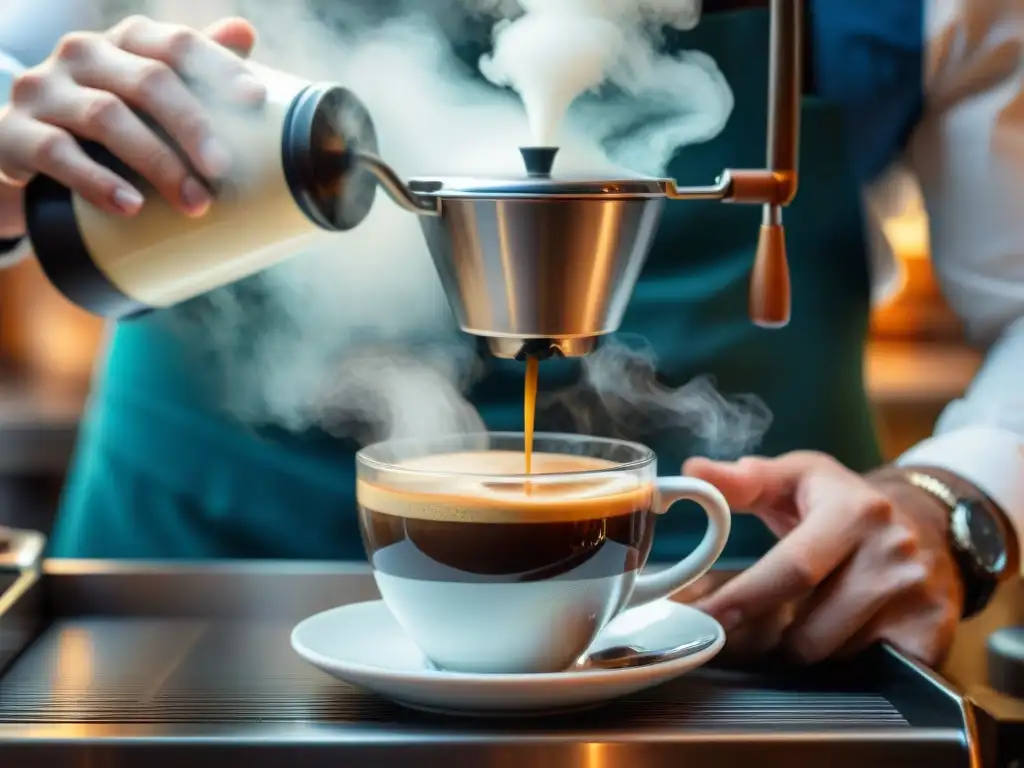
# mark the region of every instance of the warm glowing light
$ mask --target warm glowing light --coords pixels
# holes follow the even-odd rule
[[[883,230],[888,240],[892,245],[898,259],[904,260],[915,259],[927,259],[930,247],[928,224],[927,218],[923,210],[908,210],[899,215],[886,219],[883,224]]]

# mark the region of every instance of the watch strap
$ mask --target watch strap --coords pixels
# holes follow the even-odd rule
[[[927,492],[944,504],[951,515],[959,501],[958,497],[948,485],[935,477],[917,470],[904,470],[903,475],[907,482]]]
[[[982,578],[965,576],[962,580],[964,588],[964,604],[961,619],[968,619],[984,610],[992,598],[999,584],[998,580],[994,578]],[[959,563],[961,572],[964,573],[965,564]],[[957,555],[958,562],[961,556]]]
[[[928,493],[944,505],[947,509],[950,528],[949,545],[961,576],[961,580],[964,590],[963,620],[981,612],[987,605],[1000,582],[994,574],[982,572],[970,555],[960,543],[970,536],[957,530],[957,526],[963,525],[964,521],[959,513],[962,500],[945,482],[925,472],[917,470],[906,469],[901,472],[907,482]]]

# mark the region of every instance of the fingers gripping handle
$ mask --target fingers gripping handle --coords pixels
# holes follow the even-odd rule
[[[659,572],[639,575],[627,607],[634,607],[669,596],[684,588],[708,571],[722,553],[729,536],[731,524],[730,510],[724,496],[712,485],[696,478],[680,477],[658,477],[658,514],[665,514],[677,501],[690,500],[700,505],[708,517],[708,528],[701,542],[694,551],[677,564]]]

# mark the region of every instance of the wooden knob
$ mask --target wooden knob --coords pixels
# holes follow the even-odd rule
[[[764,224],[761,228],[758,245],[751,277],[749,300],[749,312],[751,320],[757,325],[766,328],[780,328],[789,323],[791,308],[791,290],[786,250],[784,229],[781,224]]]

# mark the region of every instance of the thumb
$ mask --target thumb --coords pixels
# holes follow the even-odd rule
[[[234,52],[242,58],[248,57],[256,43],[257,35],[255,28],[245,19],[234,17],[219,20],[205,28],[203,33],[222,46]]]
[[[754,511],[768,503],[780,493],[780,484],[776,475],[770,471],[769,462],[763,459],[745,458],[735,462],[716,461],[700,457],[690,459],[683,464],[683,474],[703,480],[718,488],[733,509],[739,511]]]
[[[796,451],[775,458],[745,457],[735,462],[721,462],[703,458],[692,458],[683,465],[683,473],[697,477],[718,487],[733,508],[762,514],[778,506],[790,504],[800,482],[810,471],[830,466],[836,462],[821,454],[810,452]]]

